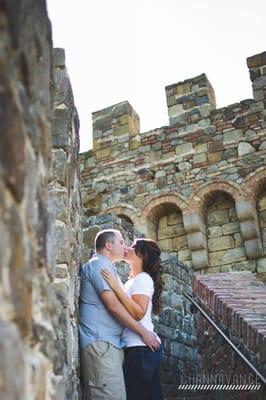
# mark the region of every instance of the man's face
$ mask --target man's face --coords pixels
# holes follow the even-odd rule
[[[125,254],[125,245],[124,240],[120,232],[116,232],[115,235],[114,242],[112,243],[111,256],[113,261],[120,261],[124,258]]]

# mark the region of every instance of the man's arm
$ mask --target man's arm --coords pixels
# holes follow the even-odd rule
[[[149,331],[142,326],[129,314],[125,308],[119,301],[113,291],[106,290],[101,292],[100,296],[102,301],[107,309],[110,313],[115,318],[121,323],[128,328],[132,330],[139,335],[140,335],[145,344],[153,351],[159,348],[160,344],[156,338],[155,333]]]

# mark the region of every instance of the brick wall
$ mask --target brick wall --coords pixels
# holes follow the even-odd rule
[[[208,314],[237,347],[254,365],[259,370],[262,375],[266,376],[266,296],[265,283],[258,280],[256,276],[250,272],[246,271],[244,272],[229,273],[210,275],[199,275],[194,278],[193,285],[193,289],[197,300]],[[230,379],[234,376],[239,379],[252,378],[254,382],[260,383],[260,381],[241,359],[234,352],[225,341],[215,330],[207,320],[198,312],[196,318],[197,345],[202,358],[202,374],[225,375]]]

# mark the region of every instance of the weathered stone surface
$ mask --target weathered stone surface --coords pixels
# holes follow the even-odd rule
[[[210,256],[210,262],[211,266],[224,265],[229,264],[240,261],[245,260],[246,257],[244,249],[242,247],[238,248],[234,248],[229,250],[225,250],[217,252],[210,253],[209,258]]]
[[[25,370],[25,362],[21,340],[18,330],[13,326],[7,322],[0,319],[0,329],[1,333],[0,338],[0,347],[1,351],[0,364],[0,394],[2,399],[6,399],[15,400],[19,399],[26,400],[26,382],[24,374],[16,373],[16,379],[12,379],[14,372],[15,371],[20,369],[21,371]]]
[[[257,269],[259,273],[263,273],[266,272],[266,258],[261,258],[263,259],[259,259],[257,262],[258,266],[257,264]]]
[[[223,232],[224,233],[221,226],[210,226],[208,229],[207,234],[208,232],[208,237],[210,238],[214,237],[218,237],[222,236]]]
[[[66,152],[62,149],[56,149],[52,151],[53,157],[53,174],[54,180],[55,180],[63,185],[66,183],[67,161],[67,156]]]
[[[230,236],[225,236],[223,237],[218,238],[220,239],[212,238],[214,239],[209,239],[208,242],[209,250],[212,251],[216,251],[233,248],[235,243],[234,242],[233,238]]]
[[[216,210],[213,212],[209,212],[207,217],[207,221],[209,225],[209,226],[216,225],[223,225],[229,223],[229,219],[228,212],[224,210]]]
[[[224,235],[227,235],[241,231],[240,230],[240,226],[239,222],[231,222],[233,223],[229,223],[222,226],[222,231]]]
[[[232,130],[228,131],[223,134],[223,144],[226,145],[236,142],[240,141],[242,139],[243,135],[243,133],[241,129],[235,129],[237,130]]]
[[[179,250],[185,248],[189,247],[188,246],[187,241],[187,236],[185,235],[183,236],[175,237],[173,240],[173,250]]]
[[[188,154],[193,154],[194,152],[192,144],[188,143],[186,144],[180,145],[175,148],[176,155],[179,156],[184,156]]]
[[[0,6],[0,40],[1,44],[0,59],[0,114],[1,124],[0,147],[0,252],[1,256],[0,305],[0,399],[16,400],[44,399],[49,400],[79,400],[78,351],[74,341],[78,343],[77,330],[75,323],[76,304],[79,287],[75,265],[80,265],[81,234],[71,235],[71,247],[67,240],[66,231],[79,230],[78,157],[77,117],[70,83],[66,76],[62,50],[55,63],[61,71],[53,75],[51,30],[44,1],[17,0],[16,4],[4,1]],[[58,254],[66,263],[55,269],[55,217],[65,221],[67,228],[58,241]],[[70,291],[61,293],[61,304],[53,284],[56,273],[58,279],[68,279]],[[63,147],[52,151],[52,130],[53,100],[59,109],[55,126],[58,131],[59,137],[53,132],[54,144]],[[66,331],[62,321],[63,313],[69,327]],[[54,84],[60,86],[59,94],[54,93]],[[54,177],[52,177],[52,155],[53,157]],[[67,265],[71,265],[70,271],[65,270]],[[67,249],[63,258],[62,249]],[[68,154],[62,148],[67,148]]]
[[[251,145],[248,143],[244,142],[240,142],[238,146],[238,156],[240,157],[246,154],[252,153],[255,152],[255,148]]]

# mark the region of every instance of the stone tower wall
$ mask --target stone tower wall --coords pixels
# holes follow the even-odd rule
[[[71,89],[60,52],[55,54],[55,71],[53,71],[53,60],[51,30],[44,0],[20,0],[13,2],[3,0],[0,5],[0,177],[0,325],[0,398],[11,400],[52,400],[79,399],[76,312],[76,299],[78,291],[77,272],[80,263],[81,243],[79,224],[80,216],[80,201],[78,177],[78,127]]]
[[[169,118],[169,126],[159,128],[148,132],[140,132],[138,116],[129,103],[124,102],[93,113],[93,149],[81,155],[81,176],[84,211],[87,215],[105,214],[110,212],[129,219],[140,232],[158,240],[163,250],[172,253],[177,253],[179,258],[196,271],[212,272],[242,270],[265,272],[265,227],[266,169],[265,165],[266,141],[266,125],[265,118],[266,52],[247,59],[255,99],[245,100],[219,109],[215,109],[215,93],[205,74],[166,87],[166,94]]]

